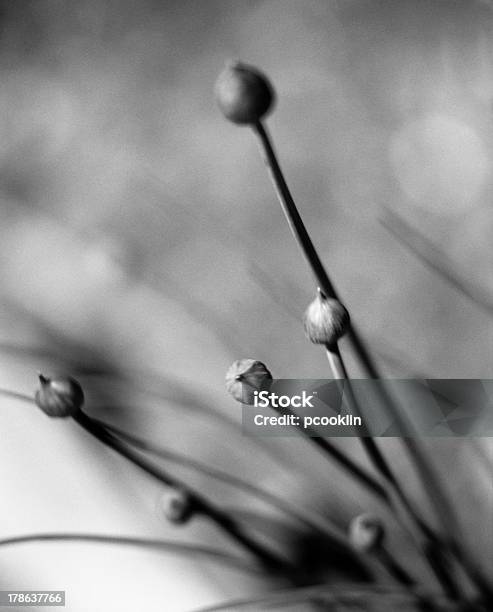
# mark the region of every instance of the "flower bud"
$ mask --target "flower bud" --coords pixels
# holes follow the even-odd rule
[[[35,394],[35,401],[38,407],[42,409],[44,413],[51,417],[67,417],[75,415],[80,409],[84,402],[84,393],[79,383],[71,377],[62,377],[50,379],[40,374],[39,377],[40,387]]]
[[[234,62],[228,64],[218,77],[215,86],[215,94],[216,100],[223,114],[231,121],[238,124],[253,124],[261,120],[271,108],[275,100],[275,93],[269,81],[260,71],[253,67],[239,62]]]
[[[349,527],[349,538],[352,545],[359,550],[363,552],[371,552],[378,549],[382,545],[385,533],[384,526],[378,517],[368,514],[361,514],[352,520]]]
[[[170,487],[162,496],[160,502],[161,510],[168,521],[176,525],[182,525],[190,520],[194,513],[194,506],[193,501],[189,493],[181,489]]]
[[[252,405],[254,397],[254,392],[269,389],[272,380],[272,376],[268,369],[262,362],[251,359],[243,359],[235,361],[229,369],[226,375],[226,388],[231,395],[238,401],[242,403]]]
[[[312,343],[321,344],[333,345],[342,337],[349,327],[350,321],[350,317],[346,308],[337,300],[332,298],[327,298],[319,289],[319,294],[308,307],[305,313],[303,322],[306,335]]]

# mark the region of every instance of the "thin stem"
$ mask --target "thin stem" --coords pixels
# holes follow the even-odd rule
[[[212,548],[164,540],[153,540],[136,537],[127,537],[96,534],[66,533],[40,533],[2,539],[0,541],[0,547],[4,547],[23,544],[42,542],[76,542],[138,547],[154,550],[161,552],[195,557],[200,556],[211,561],[256,574],[260,573],[260,569],[239,558]]]
[[[374,467],[387,483],[395,495],[402,508],[405,510],[420,533],[424,535],[429,544],[423,547],[420,542],[420,537],[412,526],[411,531],[418,549],[423,555],[447,595],[451,598],[458,600],[462,598],[459,590],[455,583],[451,570],[442,558],[443,552],[443,546],[439,539],[433,531],[424,521],[405,492],[378,446],[373,437],[364,435],[360,437],[360,441]],[[339,351],[338,346],[326,346],[326,352],[333,376],[336,380],[344,381],[345,385],[341,389],[341,397],[345,399],[351,413],[361,416],[361,411],[353,391],[342,356]],[[407,524],[403,524],[397,508],[390,497],[388,505],[399,523],[406,529]]]
[[[74,419],[90,433],[112,448],[167,485],[179,487],[191,493],[190,489],[179,480],[145,462],[145,467],[136,461],[143,461],[134,455],[127,457],[130,450],[119,444],[117,449],[114,443],[119,441],[112,434],[122,438],[145,451],[154,453],[162,457],[192,468],[231,485],[251,492],[262,498],[313,529],[320,531],[336,545],[354,557],[358,557],[357,552],[349,546],[345,538],[334,525],[330,526],[305,510],[299,511],[290,504],[271,494],[242,480],[220,471],[209,468],[200,463],[164,450],[97,419],[93,419],[81,413]],[[372,482],[369,476],[367,481],[364,471],[353,463],[340,451],[330,445],[326,446],[338,459],[372,488]],[[0,395],[11,397],[33,404],[35,400],[30,396],[4,389],[0,389]],[[228,533],[231,527],[230,521],[224,521],[224,516],[218,516],[218,510],[214,509],[213,516],[206,514],[215,520],[221,519],[221,527],[228,526]],[[203,513],[206,506],[209,511],[213,508],[201,498],[200,505]],[[198,497],[194,492],[192,495],[197,502]],[[358,562],[364,564],[363,558],[358,558]],[[380,486],[375,481],[374,486]],[[232,537],[238,538],[238,534]]]
[[[335,446],[326,438],[319,436],[315,429],[309,426],[300,425],[295,425],[307,439],[330,459],[337,463],[362,485],[366,488],[376,497],[387,504],[390,502],[387,491],[371,474],[361,467],[342,451]],[[281,414],[295,415],[289,408],[288,408],[283,408]]]
[[[493,602],[493,591],[467,551],[465,551],[458,538],[452,534],[460,533],[450,502],[432,465],[418,441],[410,437],[400,437],[413,461],[426,493],[439,521],[444,527],[450,546],[456,557],[466,565],[470,575],[489,600]],[[267,131],[260,121],[252,126],[259,139],[262,153],[280,203],[292,232],[308,262],[318,284],[327,297],[338,298],[337,293],[328,276],[301,218],[283,175]],[[380,378],[377,367],[353,325],[348,332],[347,336],[357,358],[369,377],[376,379]],[[378,388],[383,408],[395,421],[402,432],[410,431],[403,426],[408,425],[386,390]],[[335,375],[339,377],[340,371]]]
[[[424,555],[439,582],[448,596],[459,601],[462,597],[451,574],[451,570],[443,556],[443,544],[430,527],[425,523],[404,491],[373,438],[368,436],[362,436],[360,440],[374,466],[393,490],[402,506],[407,512],[413,522],[430,543],[422,548],[417,535],[412,529],[418,548]],[[351,411],[361,416],[361,412],[353,392],[347,373],[344,362],[337,345],[332,346],[326,346],[327,355],[333,376],[337,380],[343,380],[347,382],[341,392],[349,403]],[[399,523],[403,524],[391,499],[389,505]]]
[[[25,394],[5,389],[0,389],[0,396],[6,397],[18,400],[32,404],[34,403],[32,396],[29,396]]]
[[[375,553],[376,556],[388,572],[397,582],[406,587],[411,587],[416,585],[415,579],[411,577],[407,571],[394,557],[383,545]]]
[[[199,494],[177,479],[148,461],[84,413],[80,412],[73,417],[80,426],[104,444],[121,455],[165,485],[180,488],[188,493],[195,510],[217,524],[222,530],[261,560],[264,565],[272,570],[281,571],[291,571],[290,566],[284,561],[258,543],[245,533],[231,516],[219,508],[213,505]]]
[[[260,139],[261,147],[264,156],[264,160],[269,171],[274,187],[290,228],[305,256],[319,285],[327,297],[336,298],[336,294],[335,289],[330,280],[307,231],[285,180],[268,134],[266,129],[261,122],[257,122],[253,127],[254,131]]]
[[[409,251],[426,266],[438,275],[452,287],[489,315],[493,315],[493,295],[484,288],[472,282],[465,276],[457,272],[458,265],[449,259],[447,255],[415,228],[408,224],[400,215],[389,209],[385,208],[385,216],[379,220],[382,225],[391,234]]]
[[[124,440],[136,447],[159,457],[200,473],[227,484],[241,491],[251,494],[288,515],[316,532],[325,536],[331,543],[362,562],[357,552],[349,545],[346,535],[333,523],[322,520],[317,516],[306,509],[302,510],[281,498],[244,480],[222,471],[208,466],[202,463],[168,450],[162,448],[148,441],[127,433],[120,429],[96,419],[92,420]]]
[[[159,448],[146,441],[142,440],[104,422],[90,417],[81,412],[73,418],[80,425],[102,442],[137,465],[142,469],[168,486],[178,487],[186,491],[191,497],[196,509],[215,522],[225,531],[249,550],[258,556],[270,567],[279,567],[286,564],[245,535],[229,516],[213,506],[178,479],[148,463],[119,442],[116,435],[144,451],[147,451],[195,470],[254,494],[311,528],[322,533],[336,546],[352,557],[368,570],[364,559],[348,543],[344,535],[333,525],[320,520],[317,516],[305,510],[301,511],[274,495],[247,482],[221,471],[212,469],[200,463]],[[35,400],[30,396],[0,388],[0,394],[33,404]]]
[[[390,503],[387,492],[374,477],[361,467],[357,465],[354,461],[325,438],[319,436],[314,428],[299,424],[295,426],[315,445],[327,455],[338,463],[362,484],[370,489],[374,495],[378,497],[387,503]],[[295,413],[287,407],[283,407],[282,411],[277,411],[281,414],[295,415]],[[244,378],[241,375],[236,378],[240,380]]]
[[[391,469],[387,461],[378,447],[374,438],[370,436],[361,436],[360,440],[375,468],[394,490],[397,496],[413,519],[419,525],[421,529],[425,529],[427,537],[431,536],[431,531],[422,520]],[[340,386],[341,398],[346,400],[350,412],[362,417],[362,414],[352,388],[350,380],[341,354],[337,345],[332,346],[326,346],[326,352],[332,374],[335,380],[344,381],[344,386]]]
[[[301,217],[288,187],[266,128],[261,122],[257,122],[253,128],[260,141],[261,152],[268,170],[275,190],[289,226],[303,253],[309,265],[318,285],[326,296],[330,298],[338,299],[338,294],[326,271]],[[358,360],[370,378],[379,378],[378,373],[375,365],[353,324],[347,335],[349,341]]]
[[[429,595],[423,594],[415,591],[416,585],[416,581],[394,556],[391,554],[385,546],[380,546],[374,553],[378,560],[386,570],[396,581],[398,583],[411,592],[415,594],[419,601],[421,610],[426,611],[437,610]]]
[[[432,462],[428,458],[424,449],[417,438],[412,436],[406,436],[400,438],[407,449],[422,483],[425,492],[438,522],[442,527],[441,531],[445,534],[444,539],[438,537],[424,522],[420,521],[420,527],[434,545],[439,545],[443,552],[446,547],[462,566],[481,592],[489,604],[493,606],[493,589],[470,553],[467,546],[462,543],[460,534],[462,530],[455,514],[451,503]],[[412,431],[412,426],[408,420],[394,404],[392,399],[384,386],[377,386],[384,407],[388,415],[393,418],[399,431]]]
[[[61,359],[55,354],[38,347],[22,346],[0,342],[0,351],[18,357],[30,356],[46,359],[63,364],[64,368],[87,377],[113,379],[119,384],[125,385],[151,396],[170,402],[170,409],[191,411],[200,416],[214,419],[219,424],[237,433],[237,425],[236,421],[205,402],[203,397],[190,391],[190,386],[169,375],[145,370],[114,367],[110,366],[88,366],[79,360],[73,359]],[[277,462],[282,460],[272,447],[258,442],[258,440],[252,438],[250,443],[257,446],[260,451]],[[29,396],[6,390],[0,391],[0,395],[21,399],[30,402],[34,400]],[[93,362],[90,356],[86,360]]]

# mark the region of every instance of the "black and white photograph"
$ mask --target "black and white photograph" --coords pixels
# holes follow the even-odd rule
[[[493,0],[0,0],[0,612],[222,612],[492,612],[493,596]]]

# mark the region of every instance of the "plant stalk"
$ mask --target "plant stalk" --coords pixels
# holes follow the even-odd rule
[[[358,557],[358,562],[364,562],[348,542],[345,534],[334,524],[321,519],[306,509],[299,509],[287,501],[273,494],[268,491],[230,474],[210,467],[199,462],[171,451],[166,450],[148,441],[135,436],[97,419],[92,420],[111,432],[111,433],[143,451],[172,462],[210,477],[217,481],[225,483],[245,493],[250,494],[270,505],[326,538],[334,545],[351,555]]]
[[[194,557],[199,556],[211,561],[246,571],[253,574],[260,574],[260,569],[246,562],[242,559],[212,548],[165,540],[158,540],[135,537],[127,537],[98,534],[76,533],[38,533],[1,539],[0,540],[0,547],[12,546],[22,544],[45,542],[72,542],[102,544],[145,548],[156,551]]]
[[[247,535],[230,515],[213,505],[186,485],[142,457],[136,452],[80,410],[73,418],[77,424],[101,442],[165,485],[179,488],[187,492],[190,497],[195,510],[213,521],[216,525],[260,560],[269,570],[285,573],[292,573],[292,569],[287,562],[265,548]]]
[[[338,299],[337,293],[320,259],[289,190],[267,131],[263,124],[259,121],[252,126],[259,139],[262,153],[280,203],[290,228],[304,255],[320,288],[327,297]],[[413,459],[437,514],[441,517],[444,510],[448,517],[452,517],[452,511],[440,485],[433,491],[429,491],[429,471],[433,469],[414,440],[407,438],[401,438]],[[416,515],[403,491],[372,438],[363,437],[362,442],[372,462],[401,500],[410,513],[411,517],[416,521]],[[358,359],[370,378],[380,378],[376,367],[363,342],[352,325],[348,333],[348,339]],[[340,380],[348,378],[337,346],[327,347],[327,353],[334,377]],[[380,393],[387,412],[402,426],[403,420],[399,412],[393,405],[386,394]],[[420,526],[424,523],[418,516],[418,521]],[[431,477],[436,486],[438,479]]]

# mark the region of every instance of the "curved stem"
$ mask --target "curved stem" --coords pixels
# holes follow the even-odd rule
[[[327,297],[338,299],[337,292],[327,273],[300,215],[285,179],[266,128],[260,121],[252,126],[259,139],[261,151],[275,190],[289,226],[303,253],[320,288]],[[370,378],[379,378],[377,368],[353,325],[347,335],[349,340],[358,359]]]
[[[251,551],[252,543],[255,548],[259,545],[248,539],[248,543],[243,541],[244,535],[228,516],[209,505],[201,497],[198,505],[199,496],[183,483],[177,479],[145,462],[145,468],[140,458],[132,453],[132,458],[129,457],[129,450],[122,446],[114,436],[118,436],[143,450],[157,455],[206,474],[214,478],[255,494],[311,528],[323,533],[331,542],[358,560],[361,564],[365,565],[364,560],[358,554],[347,542],[343,534],[339,533],[337,528],[322,521],[315,515],[305,511],[302,512],[279,498],[251,484],[220,471],[209,468],[200,463],[164,450],[97,419],[93,419],[81,413],[74,418],[78,423],[104,443],[123,455],[168,486],[175,486],[185,490],[192,495],[195,503],[205,515],[217,522],[236,539],[240,539]],[[0,395],[11,397],[34,404],[33,398],[29,396],[8,390],[0,389]],[[263,554],[263,547],[254,554]]]
[[[18,400],[32,404],[34,404],[33,396],[29,396],[25,394],[5,389],[0,389],[0,396],[6,397]]]
[[[20,346],[3,342],[0,342],[0,352],[5,352],[15,357],[34,356],[63,364],[67,368],[85,377],[114,379],[118,384],[124,384],[145,394],[169,402],[172,409],[182,409],[214,419],[220,425],[237,433],[237,422],[232,418],[224,414],[206,402],[202,396],[190,390],[190,386],[169,375],[140,369],[88,366],[78,360],[60,359],[57,355],[38,347]],[[270,446],[259,443],[257,439],[252,438],[250,443],[255,444],[260,451],[278,463],[282,460]],[[0,390],[1,395],[33,403],[33,397],[11,391],[5,390]]]
[[[307,439],[330,459],[334,461],[358,482],[372,493],[376,497],[387,505],[391,502],[386,490],[367,470],[360,466],[336,446],[326,438],[319,436],[314,428],[307,426],[297,425],[297,427]],[[294,415],[294,413],[288,408],[282,408],[282,414]]]
[[[460,532],[451,504],[432,465],[418,441],[410,437],[400,437],[407,450],[421,479],[423,487],[440,524],[444,525],[451,551],[467,570],[470,576],[489,601],[493,603],[493,590],[468,552],[455,534]],[[283,175],[267,131],[260,121],[252,126],[259,139],[262,153],[280,203],[292,232],[309,264],[318,284],[327,297],[338,298],[337,293],[321,261],[301,218]],[[357,358],[370,378],[380,379],[378,370],[355,328],[351,326],[347,336]],[[385,389],[379,389],[382,405],[386,412],[394,418],[401,431],[410,431],[404,427],[404,419]],[[329,359],[334,361],[336,368],[335,377],[340,378],[342,373],[336,352],[329,351]],[[380,453],[374,444],[371,450],[373,459],[379,458],[374,452]],[[420,519],[420,525],[424,524]],[[401,498],[401,493],[397,492]]]
[[[493,294],[484,287],[473,282],[466,276],[458,272],[458,262],[449,259],[445,253],[437,247],[417,229],[408,224],[403,217],[389,208],[384,207],[384,216],[379,219],[384,228],[397,239],[400,244],[410,252],[427,267],[474,304],[490,316],[493,316]]]
[[[342,548],[353,556],[358,554],[349,544],[345,535],[337,526],[321,519],[316,515],[305,509],[302,510],[281,498],[261,488],[228,473],[208,466],[200,462],[162,448],[154,443],[142,439],[97,419],[91,419],[115,435],[144,451],[207,476],[244,492],[249,493],[315,531],[322,534],[335,544]]]
[[[267,131],[262,122],[258,122],[253,125],[253,129],[260,139],[261,149],[267,167],[269,172],[280,203],[282,207],[291,230],[304,254],[319,285],[327,297],[337,298],[336,291],[329,278],[307,231],[293,199],[279,164]]]
[[[320,259],[296,206],[288,187],[278,161],[270,139],[266,129],[260,121],[254,125],[254,130],[260,139],[261,149],[274,186],[284,213],[292,232],[301,248],[322,291],[328,297],[338,299],[336,291]],[[333,376],[337,380],[347,380],[348,376],[337,345],[326,347],[329,362]],[[362,443],[369,452],[370,456],[380,472],[386,464],[374,441],[370,438],[365,443],[365,438],[362,438]],[[371,373],[376,374],[373,364],[363,345],[353,331],[351,337],[356,340],[357,352],[363,355],[363,360],[370,364]],[[389,500],[388,496],[379,494],[380,499]],[[389,476],[389,468],[385,470],[387,481]]]
[[[38,533],[21,536],[0,539],[0,547],[42,542],[76,542],[115,545],[146,548],[166,553],[178,554],[195,558],[199,556],[214,562],[241,570],[260,575],[261,570],[241,559],[212,548],[164,540],[153,540],[136,537],[126,537],[98,534],[64,533]]]
[[[261,560],[267,568],[277,571],[291,572],[291,568],[284,560],[265,548],[245,533],[232,517],[221,509],[213,505],[199,494],[182,482],[151,463],[113,435],[107,430],[84,413],[80,412],[72,417],[81,427],[101,442],[127,459],[165,485],[180,488],[187,492],[196,511],[210,519],[232,538]]]
[[[405,587],[411,587],[415,586],[416,582],[407,571],[394,557],[384,546],[374,552],[376,556],[391,576],[399,583]]]
[[[443,557],[443,544],[431,528],[427,525],[402,487],[383,454],[380,450],[374,438],[365,435],[360,438],[361,443],[374,467],[383,478],[395,495],[402,509],[406,511],[412,522],[411,533],[417,548],[423,555],[448,597],[458,601],[462,599],[460,590],[455,583],[454,575]],[[346,382],[341,388],[341,396],[347,402],[350,412],[362,416],[348,376],[344,362],[337,345],[332,346],[326,346],[327,355],[334,379]],[[403,523],[399,511],[390,497],[388,506],[404,529],[409,527]],[[387,552],[385,559],[389,568],[393,568],[398,575],[399,569],[391,564],[392,559]],[[420,541],[420,533],[425,537],[429,544],[423,546]]]

